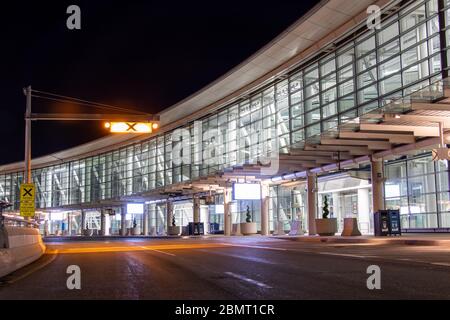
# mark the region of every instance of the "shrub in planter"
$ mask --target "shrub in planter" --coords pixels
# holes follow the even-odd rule
[[[329,210],[328,197],[326,196],[325,195],[324,199],[322,211],[322,219],[316,219],[316,229],[317,233],[321,236],[334,236],[337,231],[337,219],[335,218],[328,218],[329,214],[330,214]]]

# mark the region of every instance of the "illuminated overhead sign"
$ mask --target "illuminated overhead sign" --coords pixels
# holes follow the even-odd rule
[[[105,124],[105,128],[109,129],[111,133],[151,133],[155,131],[159,128],[159,122],[107,122]]]
[[[261,188],[260,184],[254,184],[256,183],[251,184],[249,183],[234,183],[233,186],[233,199],[236,200],[260,200],[261,198]]]

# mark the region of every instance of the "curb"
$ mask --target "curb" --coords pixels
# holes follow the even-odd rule
[[[326,243],[349,244],[365,243],[386,244],[400,245],[421,246],[450,246],[450,240],[416,239],[403,239],[399,237],[393,238],[386,238],[376,237],[372,238],[344,237],[322,237],[318,236],[312,237],[301,237],[279,236],[273,236],[273,238],[290,241],[316,243]]]

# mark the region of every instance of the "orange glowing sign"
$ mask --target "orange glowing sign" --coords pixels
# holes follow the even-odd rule
[[[155,122],[108,122],[106,123],[105,124],[105,128],[109,129],[111,133],[151,133],[159,128],[159,123]]]

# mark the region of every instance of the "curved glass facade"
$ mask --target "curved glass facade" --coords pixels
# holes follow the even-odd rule
[[[316,58],[262,89],[194,123],[185,124],[183,132],[167,132],[127,147],[79,160],[33,170],[33,181],[37,187],[36,208],[55,208],[68,205],[94,204],[100,201],[138,194],[176,183],[193,180],[233,166],[258,162],[270,147],[276,145],[280,153],[288,153],[291,147],[301,145],[306,138],[316,135],[378,107],[394,97],[404,96],[441,78],[442,62],[440,53],[448,48],[441,42],[438,0],[411,2],[396,13],[383,20],[381,29],[369,30],[364,26],[355,38],[339,45],[334,51]],[[23,179],[23,173],[0,174],[0,198],[13,203],[16,211],[19,207],[19,187]],[[187,149],[192,162],[174,162],[174,154],[179,154],[181,146],[188,147],[183,149],[184,157]],[[447,13],[444,25],[450,25]]]

